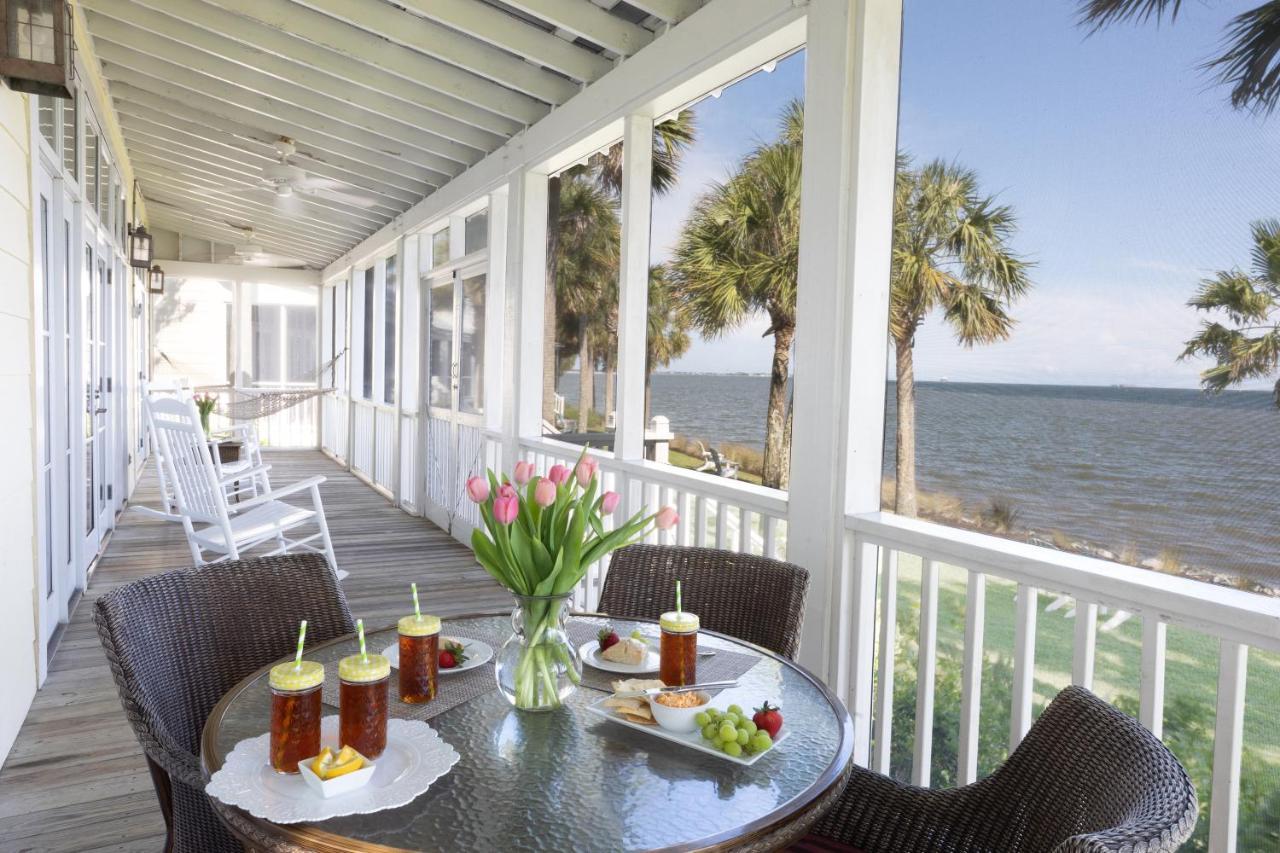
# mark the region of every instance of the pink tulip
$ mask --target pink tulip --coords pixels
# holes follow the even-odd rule
[[[534,501],[540,506],[544,508],[548,507],[555,503],[557,496],[557,489],[556,484],[547,478],[539,478],[535,486],[534,497]]]
[[[533,463],[521,460],[517,462],[514,469],[513,478],[515,483],[521,486],[525,485],[532,479],[534,472],[534,468]]]
[[[548,478],[557,486],[566,484],[572,475],[571,470],[563,465],[557,464],[552,467],[548,473]]]
[[[514,522],[518,514],[519,508],[519,503],[517,498],[500,496],[494,499],[493,508],[493,512],[495,520],[504,525],[509,525]]]
[[[671,506],[665,506],[660,509],[656,515],[655,520],[656,527],[661,530],[667,530],[676,526],[679,522],[679,516],[675,508]]]
[[[484,502],[488,499],[490,488],[488,482],[483,478],[479,476],[472,476],[466,482],[466,491],[469,499],[478,504]]]
[[[518,499],[518,494],[515,488],[509,483],[504,483],[499,487],[498,496],[502,498]]]
[[[578,482],[581,487],[586,488],[598,470],[598,462],[594,459],[590,457],[585,457],[576,464],[575,473]]]
[[[621,495],[614,491],[606,491],[602,497],[600,508],[603,515],[609,515],[613,513],[620,501]]]

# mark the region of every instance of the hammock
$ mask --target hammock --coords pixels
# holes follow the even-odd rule
[[[216,394],[218,398],[216,412],[234,421],[255,420],[275,414],[312,399],[332,392],[334,387],[302,387],[271,389],[263,388],[243,388],[226,384],[196,386],[193,391]],[[315,382],[333,367],[340,358],[348,352],[345,348],[320,366],[306,381]],[[159,357],[176,370],[182,370],[162,351],[158,351]]]

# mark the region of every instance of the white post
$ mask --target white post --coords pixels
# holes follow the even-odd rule
[[[397,240],[395,256],[396,278],[393,286],[397,288],[396,304],[394,352],[395,356],[393,369],[395,386],[392,464],[391,479],[394,505],[400,509],[402,502],[402,452],[403,442],[402,427],[404,370],[402,357],[404,338],[404,305],[406,288],[407,248],[407,240],[403,236]],[[393,287],[392,282],[386,282],[387,287]]]
[[[1223,639],[1220,643],[1220,652],[1213,752],[1213,767],[1209,829],[1209,847],[1216,853],[1234,853],[1237,847],[1239,803],[1247,673],[1248,647],[1239,643]]]
[[[347,471],[353,471],[355,403],[354,384],[356,379],[355,370],[356,323],[354,313],[356,283],[360,273],[353,267],[348,271],[346,325],[346,337],[347,355],[345,361],[347,369],[346,389],[347,405],[346,430],[347,434],[344,455]]]
[[[488,432],[502,432],[505,418],[504,384],[506,357],[511,348],[507,344],[507,291],[508,261],[507,256],[508,234],[508,190],[504,187],[490,194],[488,205],[488,253],[487,288],[485,306],[485,330],[483,374],[484,429]],[[505,471],[511,471],[515,460],[504,458],[500,461]]]
[[[617,459],[636,460],[643,459],[645,430],[644,395],[647,343],[647,305],[649,270],[653,120],[642,115],[628,115],[624,121],[621,214],[620,301],[619,307],[616,409],[617,413],[614,454]]]
[[[518,201],[519,215],[511,217],[519,237],[510,248],[510,254],[518,258],[514,270],[509,270],[509,281],[519,288],[519,304],[516,351],[517,395],[516,438],[540,436],[542,429],[542,379],[544,289],[546,282],[546,248],[548,176],[527,171],[512,181],[521,185]]]

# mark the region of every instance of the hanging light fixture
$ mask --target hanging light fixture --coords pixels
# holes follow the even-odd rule
[[[153,257],[153,239],[144,226],[139,226],[130,229],[130,265],[145,270],[151,266]]]
[[[148,283],[148,292],[154,294],[163,294],[164,286],[165,273],[158,264],[151,267],[147,273]]]
[[[67,99],[73,98],[74,44],[71,12],[66,0],[0,0],[0,75],[5,77],[10,88],[15,91]]]

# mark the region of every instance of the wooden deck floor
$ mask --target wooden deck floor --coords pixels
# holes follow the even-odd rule
[[[0,851],[145,851],[162,849],[163,825],[141,750],[126,721],[92,622],[92,604],[98,595],[124,583],[171,568],[189,565],[191,559],[179,526],[125,512],[52,661],[49,674],[0,773]],[[416,580],[434,612],[445,615],[501,607],[510,600],[472,559],[471,552],[428,521],[407,515],[317,451],[270,453],[273,481],[284,485],[315,473],[329,477],[321,489],[340,567],[351,573],[343,585],[354,613],[373,624],[388,623],[404,613],[410,580]],[[132,498],[134,503],[157,506],[154,469],[150,469]]]

